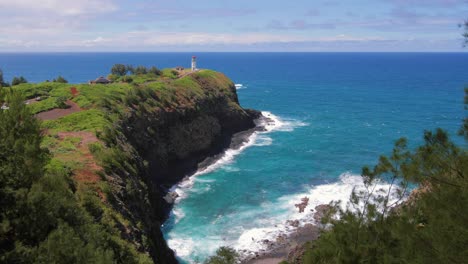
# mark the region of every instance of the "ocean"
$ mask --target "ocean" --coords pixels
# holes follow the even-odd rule
[[[222,159],[204,171],[199,172],[173,188],[180,196],[169,219],[162,227],[170,247],[175,250],[181,261],[187,263],[202,262],[220,246],[230,246],[240,250],[260,251],[266,246],[259,242],[265,239],[274,240],[278,234],[288,232],[287,220],[305,218],[305,214],[299,214],[294,206],[304,196],[309,197],[312,206],[340,199],[347,200],[353,186],[361,184],[360,174],[362,166],[375,164],[380,154],[389,154],[395,141],[402,136],[408,138],[410,147],[414,148],[423,141],[422,136],[425,129],[444,128],[460,145],[465,143],[455,135],[464,116],[463,103],[464,88],[468,83],[468,53],[50,53],[4,54],[0,55],[0,66],[7,80],[22,74],[29,81],[41,81],[62,75],[71,82],[85,82],[108,73],[114,63],[154,66],[161,68],[180,66],[189,67],[191,56],[197,55],[199,68],[208,68],[223,72],[238,85],[238,94],[242,107],[258,109],[276,121],[269,125],[267,131],[252,135],[247,143],[239,150],[227,150]]]

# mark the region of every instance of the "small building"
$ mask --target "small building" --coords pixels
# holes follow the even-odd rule
[[[89,84],[108,84],[112,82],[106,78],[105,78],[102,76],[93,81],[90,81]]]
[[[185,68],[181,66],[177,66],[175,69],[175,70],[180,71],[184,71],[185,69]]]

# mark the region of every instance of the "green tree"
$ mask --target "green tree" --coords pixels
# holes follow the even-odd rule
[[[133,66],[131,65],[127,65],[126,67],[127,71],[131,74],[135,74],[135,70]]]
[[[459,132],[459,134],[465,137],[465,141],[466,139],[468,142],[468,117],[465,117],[463,121],[463,123],[461,128]],[[465,110],[468,110],[468,88],[465,88],[465,95],[464,100],[465,106]]]
[[[7,87],[9,86],[6,82],[5,84],[3,73],[3,72],[0,68],[0,88],[3,87]]]
[[[350,201],[350,210],[342,210],[336,206],[339,218],[329,217],[325,222],[332,226],[331,230],[324,233],[307,254],[307,263],[463,263],[468,257],[468,229],[466,225],[468,208],[468,154],[453,144],[444,131],[439,129],[434,132],[426,132],[424,136],[425,144],[413,152],[407,151],[405,140],[399,140],[390,158],[381,157],[379,163],[371,170],[364,167],[363,175],[366,188],[354,191]],[[410,182],[418,184],[419,189],[411,194],[409,201],[395,207],[398,201],[407,193]],[[392,191],[387,190],[382,192],[376,188],[378,182],[385,179],[394,187],[397,182],[400,187]]]
[[[153,74],[157,76],[160,76],[162,74],[162,70],[161,72],[157,67],[153,66],[148,70],[148,73]]]
[[[64,77],[60,76],[58,76],[57,79],[54,79],[53,82],[62,83],[68,83],[68,82]]]
[[[227,247],[221,247],[216,251],[216,255],[211,257],[207,260],[206,259],[205,264],[233,264],[238,263],[239,259],[239,255],[234,249]]]
[[[112,66],[111,70],[111,74],[119,76],[123,76],[127,74],[127,70],[128,71],[126,66],[122,64],[116,64]]]
[[[128,83],[132,83],[133,81],[133,80],[132,76],[124,76],[122,79],[122,81]]]
[[[23,83],[27,83],[28,81],[22,76],[18,77],[14,77],[11,84],[12,84],[12,86],[18,85]]]
[[[134,71],[135,74],[140,75],[147,74],[148,72],[147,68],[144,66],[137,66]]]
[[[44,173],[44,166],[47,160],[47,152],[40,147],[42,138],[39,121],[34,117],[24,103],[24,98],[17,92],[9,90],[3,92],[3,96],[6,100],[9,106],[8,110],[0,111],[0,156],[0,255],[6,250],[11,250],[14,245],[14,241],[17,234],[14,220],[21,216],[20,203],[25,200],[28,192],[34,181],[38,180]]]

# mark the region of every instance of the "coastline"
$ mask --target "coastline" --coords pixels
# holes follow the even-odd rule
[[[229,145],[222,152],[205,158],[205,159],[198,163],[198,167],[197,171],[186,176],[182,180],[171,187],[164,198],[165,201],[173,206],[176,203],[182,198],[184,198],[180,190],[181,189],[192,188],[194,178],[200,175],[208,173],[215,170],[224,164],[222,161],[227,155],[230,159],[239,154],[246,148],[253,144],[255,134],[269,131],[268,126],[274,124],[274,120],[267,116],[262,112],[257,119],[254,120],[256,126],[250,129],[233,134]],[[235,153],[228,153],[229,150]],[[173,208],[170,209],[173,213]]]
[[[233,134],[230,144],[221,153],[207,157],[202,161],[198,163],[198,169],[196,172],[184,177],[180,182],[172,186],[164,198],[171,205],[171,211],[163,226],[171,219],[176,223],[181,219],[186,215],[173,207],[179,202],[187,197],[187,190],[192,188],[198,176],[214,171],[230,162],[247,148],[253,146],[260,146],[257,142],[261,135],[276,131],[290,132],[296,127],[307,126],[308,124],[298,121],[283,120],[269,112],[261,112],[258,118],[254,120],[256,127]],[[287,220],[283,223],[278,222],[273,229],[277,229],[272,233],[267,235],[270,240],[257,234],[254,234],[255,238],[251,238],[249,234],[242,234],[238,242],[242,240],[249,243],[236,246],[232,245],[241,255],[242,264],[248,261],[263,259],[270,256],[287,256],[290,248],[317,238],[320,230],[314,225],[304,225],[313,222],[313,213],[311,208],[318,204],[313,204],[307,208],[300,220]],[[179,241],[175,240],[171,243],[172,238],[164,237],[172,250],[181,257],[186,254],[187,249],[184,245],[185,241]],[[274,241],[270,237],[272,234],[278,240]],[[249,248],[249,245],[254,245],[254,249]],[[304,221],[306,217],[312,220]],[[244,240],[248,236],[248,241]]]
[[[295,221],[287,220],[286,223],[287,224],[294,228],[289,233],[285,233],[278,236],[275,241],[264,240],[260,242],[268,244],[268,248],[242,259],[240,263],[249,264],[276,264],[282,261],[294,259],[300,256],[304,248],[305,243],[318,239],[323,228],[319,223],[330,207],[325,204],[321,204],[312,209],[307,204],[304,208],[314,212],[313,217],[306,220],[301,223],[295,219]]]

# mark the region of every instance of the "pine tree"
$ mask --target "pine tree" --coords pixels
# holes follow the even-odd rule
[[[0,214],[0,255],[6,250],[11,250],[16,236],[15,222],[20,216],[21,212],[19,203],[26,200],[27,194],[33,183],[39,179],[44,173],[44,167],[47,160],[47,151],[43,150],[40,146],[42,138],[39,121],[34,117],[24,103],[23,98],[19,93],[9,90],[4,91],[2,96],[5,98],[9,108],[8,110],[0,110]]]

